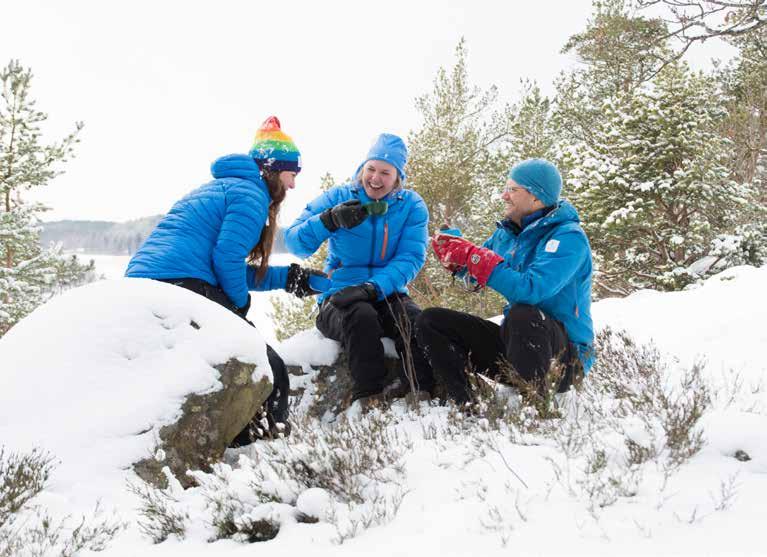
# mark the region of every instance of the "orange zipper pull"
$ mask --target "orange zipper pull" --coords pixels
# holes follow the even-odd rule
[[[387,246],[388,240],[388,219],[384,224],[384,230],[383,243],[381,252],[380,257],[381,260],[384,260],[386,253]]]

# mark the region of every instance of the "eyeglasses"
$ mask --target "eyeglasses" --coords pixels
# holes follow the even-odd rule
[[[387,213],[388,209],[388,203],[385,201],[375,201],[364,204],[363,207],[369,215],[381,216]]]
[[[525,188],[516,185],[510,186],[506,185],[502,191],[502,192],[508,194],[514,193]]]

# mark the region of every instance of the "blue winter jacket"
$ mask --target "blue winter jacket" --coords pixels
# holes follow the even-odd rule
[[[262,281],[256,282],[255,268],[246,264],[246,257],[259,240],[266,221],[271,200],[268,189],[253,158],[246,155],[235,154],[220,158],[212,164],[211,169],[214,180],[196,189],[177,202],[160,222],[129,262],[125,276],[154,279],[197,278],[221,288],[238,308],[247,304],[248,290],[272,290],[286,287],[287,267],[269,267]]]
[[[487,284],[506,298],[509,304],[503,309],[505,316],[511,306],[518,303],[533,305],[563,323],[570,340],[577,348],[586,374],[590,370],[595,358],[593,350],[593,327],[590,310],[592,265],[591,250],[588,240],[580,225],[576,209],[567,200],[561,200],[551,212],[525,226],[522,230],[510,223],[499,223],[496,231],[483,245],[503,257],[505,261],[498,265],[491,274]]]
[[[388,202],[388,210],[384,215],[367,217],[360,225],[350,229],[339,229],[331,234],[320,220],[320,214],[327,209],[348,200],[359,199],[363,204],[373,201],[367,195],[361,185],[353,183],[332,188],[309,203],[297,220],[286,230],[285,239],[287,248],[296,255],[303,258],[313,254],[325,240],[329,240],[325,270],[332,279],[331,288],[318,299],[319,304],[330,294],[347,286],[369,282],[375,284],[380,300],[396,292],[407,294],[406,284],[413,280],[425,262],[428,236],[428,210],[421,196],[412,190],[400,189],[390,192],[383,200]]]

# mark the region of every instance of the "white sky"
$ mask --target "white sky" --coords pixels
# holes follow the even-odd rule
[[[294,0],[288,3],[253,1],[159,1],[135,0],[130,2],[13,0],[1,10],[5,21],[0,36],[0,65],[15,57],[34,72],[32,92],[39,109],[51,115],[45,130],[50,141],[66,134],[78,120],[85,121],[77,156],[37,198],[53,208],[45,220],[71,219],[124,220],[165,212],[180,196],[210,179],[209,164],[220,155],[248,151],[257,126],[268,116],[275,113],[301,150],[304,168],[282,211],[282,220],[291,220],[318,191],[319,178],[329,170],[338,180],[349,175],[359,163],[376,134],[386,131],[404,136],[420,124],[413,100],[429,90],[439,67],[453,64],[455,46],[462,35],[467,39],[469,76],[478,86],[499,85],[502,100],[514,101],[522,78],[536,79],[549,94],[554,76],[577,61],[558,52],[569,36],[583,29],[590,12],[591,0],[439,1],[393,0],[386,2]],[[692,62],[698,64],[728,51],[709,44],[691,51]]]

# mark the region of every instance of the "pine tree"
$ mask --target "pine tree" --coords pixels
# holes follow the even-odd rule
[[[557,135],[558,131],[553,121],[553,105],[551,100],[543,95],[538,84],[524,79],[519,101],[507,108],[505,117],[509,125],[509,135],[503,140],[501,150],[505,170],[511,164],[530,158],[541,158],[552,160],[556,158]]]
[[[82,266],[74,259],[61,259],[58,247],[44,249],[39,245],[40,229],[40,215],[47,209],[43,204],[24,202],[23,194],[32,189],[44,186],[61,172],[57,167],[72,155],[82,123],[77,123],[75,131],[58,142],[47,145],[42,144],[40,125],[48,116],[35,108],[35,101],[30,98],[31,71],[22,67],[17,61],[11,61],[0,73],[2,96],[0,102],[0,337],[17,322],[60,289],[86,281],[93,270],[93,266]]]
[[[418,98],[416,104],[423,121],[421,127],[409,134],[408,186],[419,193],[429,208],[432,233],[445,223],[461,229],[465,237],[477,243],[483,242],[494,230],[500,207],[500,194],[508,167],[511,133],[509,120],[510,108],[503,112],[497,109],[498,90],[493,86],[484,91],[470,83],[466,61],[467,51],[463,38],[456,47],[456,61],[451,70],[439,69],[431,92]],[[496,314],[502,305],[494,293],[478,295],[465,293],[456,288],[451,277],[429,253],[426,264],[409,288],[416,301],[424,307],[439,305],[486,315]]]
[[[597,292],[602,295],[623,295],[640,288],[678,289],[699,278],[696,265],[705,257],[714,255],[713,243],[718,233],[737,223],[744,210],[753,204],[752,187],[734,182],[727,164],[731,143],[718,132],[726,112],[714,80],[701,74],[692,74],[684,64],[669,65],[647,86],[606,98],[598,108],[603,117],[594,124],[589,140],[561,148],[570,170],[567,186],[578,208],[600,265],[596,278]]]
[[[601,106],[604,101],[615,96],[629,94],[652,78],[670,50],[662,39],[666,27],[659,19],[648,19],[635,15],[630,0],[594,0],[593,13],[587,24],[586,30],[571,37],[562,49],[562,53],[575,55],[578,60],[584,64],[582,68],[562,74],[555,82],[557,92],[551,121],[562,143],[592,142],[592,131],[602,119]]]
[[[762,178],[758,175],[762,161],[767,158],[767,27],[763,27],[755,31],[740,37],[733,38],[730,42],[739,49],[738,56],[718,72],[717,77],[721,82],[726,100],[727,116],[722,123],[722,133],[732,140],[733,144],[731,165],[733,169],[735,179],[741,182],[753,182]],[[767,203],[767,190],[761,189],[762,204]]]

